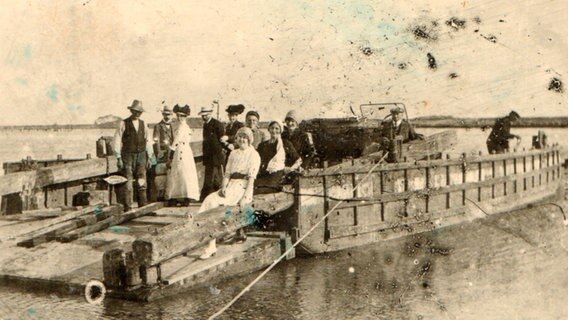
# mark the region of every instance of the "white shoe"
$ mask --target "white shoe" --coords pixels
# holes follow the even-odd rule
[[[202,261],[203,260],[210,258],[210,257],[215,255],[217,250],[216,247],[216,240],[214,239],[209,242],[207,248],[206,246],[205,252],[199,257]]]

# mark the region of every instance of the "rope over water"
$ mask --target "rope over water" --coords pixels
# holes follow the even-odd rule
[[[216,318],[219,316],[229,308],[243,295],[253,286],[265,276],[269,272],[281,261],[298,245],[318,226],[340,205],[345,201],[341,200],[332,207],[316,224],[301,237],[285,252],[281,255],[267,268],[238,294],[221,309],[207,319],[211,320]],[[359,182],[353,189],[353,192],[357,190],[361,183],[365,181],[371,174],[384,160],[388,156],[388,151],[369,171]]]

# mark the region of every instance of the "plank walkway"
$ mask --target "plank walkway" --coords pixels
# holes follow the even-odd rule
[[[0,221],[0,282],[14,282],[36,284],[45,287],[63,287],[73,292],[82,288],[91,279],[103,280],[102,263],[102,256],[106,250],[129,245],[138,237],[158,230],[169,224],[185,219],[186,214],[197,211],[198,206],[183,207],[170,207],[157,210],[156,215],[137,218],[130,221],[80,238],[68,243],[53,241],[39,245],[31,249],[20,247],[16,245],[18,239],[27,233],[47,227],[53,223],[48,219],[32,221]]]

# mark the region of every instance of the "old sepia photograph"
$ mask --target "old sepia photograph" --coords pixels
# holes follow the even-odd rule
[[[568,160],[568,77],[568,0],[417,0],[271,0],[162,0],[74,0],[46,1],[3,1],[0,11],[1,111],[0,140],[0,320],[25,319],[278,319],[531,320],[568,319],[568,203],[566,199]]]

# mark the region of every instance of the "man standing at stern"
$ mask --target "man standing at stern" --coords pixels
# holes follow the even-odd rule
[[[495,154],[503,153],[509,149],[509,139],[517,138],[520,142],[521,136],[510,133],[511,125],[516,122],[520,119],[520,115],[516,111],[511,111],[508,115],[502,118],[498,118],[495,123],[489,136],[486,142],[488,149],[489,154],[497,153]]]

